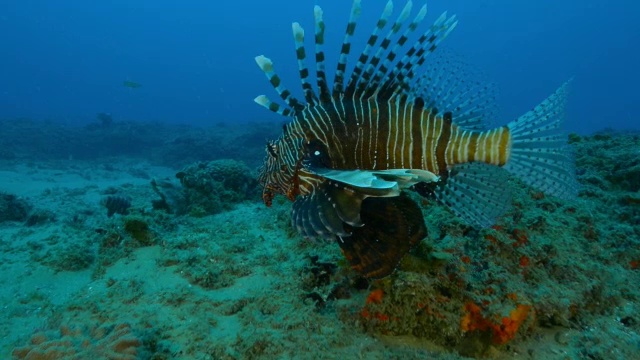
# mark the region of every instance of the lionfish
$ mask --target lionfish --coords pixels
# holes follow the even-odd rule
[[[431,55],[458,24],[456,17],[443,14],[411,44],[407,42],[426,16],[426,5],[422,6],[410,23],[412,2],[408,1],[392,23],[393,2],[387,3],[347,80],[347,61],[361,8],[361,0],[354,0],[331,90],[328,85],[323,47],[325,32],[322,8],[314,7],[315,35],[316,90],[310,83],[304,44],[304,31],[298,22],[292,24],[298,68],[305,101],[298,100],[282,85],[271,60],[264,56],[257,56],[255,60],[286,105],[282,106],[261,95],[254,100],[268,109],[292,120],[284,125],[282,136],[266,145],[267,154],[259,176],[265,204],[270,207],[275,194],[283,194],[292,201],[292,224],[304,237],[337,241],[352,268],[367,278],[380,278],[391,274],[404,255],[428,234],[420,207],[405,191],[420,186],[469,224],[478,227],[490,227],[510,206],[508,178],[504,170],[545,193],[562,198],[571,198],[577,191],[572,158],[561,130],[567,87],[566,83],[542,103],[507,125],[485,130],[483,125],[491,115],[487,86],[467,79],[457,62]]]

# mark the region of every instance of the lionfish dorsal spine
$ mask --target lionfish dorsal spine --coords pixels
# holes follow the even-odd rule
[[[425,18],[428,6],[423,5],[410,23],[406,26],[407,21],[411,15],[413,4],[411,0],[407,1],[382,40],[380,35],[384,29],[388,28],[393,11],[393,1],[388,1],[355,65],[345,87],[348,57],[351,51],[351,43],[361,11],[361,0],[354,0],[343,40],[332,88],[329,88],[325,68],[324,40],[325,26],[322,9],[318,6],[314,6],[315,40],[315,53],[317,93],[309,81],[310,70],[306,65],[306,51],[304,45],[304,31],[299,23],[293,23],[292,27],[299,73],[305,101],[301,102],[292,95],[291,91],[283,86],[271,60],[263,56],[256,57],[256,61],[280,97],[289,108],[282,108],[263,96],[256,98],[256,102],[274,112],[288,116],[296,116],[306,108],[322,104],[339,103],[345,98],[364,100],[370,98],[386,101],[399,95],[406,95],[412,98],[421,96],[420,80],[414,82],[414,71],[413,66],[422,64],[426,58],[453,29],[457,23],[454,16],[449,17],[445,11],[405,54],[400,54],[411,35]]]
[[[409,17],[412,5],[410,1],[409,1],[398,16],[391,28],[385,37],[381,42],[376,52],[367,67],[358,91],[367,92],[368,88],[374,90],[369,92],[371,96],[379,90],[378,85],[388,70],[388,62],[389,54],[386,55],[386,58],[380,66],[380,62],[387,52],[388,48],[392,43],[393,36],[397,34],[405,20]],[[370,77],[374,74],[373,78]]]
[[[273,65],[272,61],[268,58],[262,55],[255,57],[255,61],[264,73],[272,86],[276,91],[279,95],[292,110],[297,111],[301,110],[305,107],[291,94],[291,91],[284,87],[281,83],[281,79],[277,74]]]
[[[389,0],[376,24],[376,25],[369,38],[364,49],[360,55],[347,85],[345,92],[345,96],[351,96],[359,82],[363,77],[363,71],[368,62],[371,52],[378,40],[379,34],[386,26],[393,11],[393,2]]]
[[[389,83],[389,77],[395,75],[392,73],[388,73],[398,55],[399,50],[402,49],[409,37],[417,28],[427,14],[427,9],[426,5],[423,5],[415,17],[398,39],[389,53],[383,62],[384,72],[382,75],[377,78],[376,86],[381,84],[385,85]],[[406,57],[407,55],[403,56]]]
[[[308,81],[309,71],[306,65],[306,53],[304,45],[304,30],[297,21],[292,24],[292,29],[295,45],[296,55],[301,83],[303,90],[306,102],[311,106],[315,105],[317,101],[317,97],[312,86]]]
[[[327,83],[325,67],[324,40],[325,24],[323,18],[323,11],[317,4],[314,8],[315,38],[315,51],[316,71],[317,83],[319,94],[319,98],[321,103],[329,102],[331,99],[331,95]]]
[[[428,30],[423,33],[423,34],[414,45],[401,60],[397,62],[394,68],[382,82],[386,85],[385,89],[393,90],[394,95],[400,92],[408,92],[412,89],[411,82],[415,75],[412,69],[423,64],[429,54],[433,53],[438,46],[450,33],[456,27],[457,23],[455,15],[448,17],[445,11]]]
[[[338,100],[340,95],[344,93],[343,85],[344,81],[344,74],[346,70],[347,62],[351,47],[351,39],[354,34],[361,11],[361,0],[354,0],[353,2],[349,20],[346,29],[340,53],[333,85],[333,96],[335,100]]]
[[[293,110],[289,108],[285,108],[274,102],[270,100],[267,96],[263,95],[259,95],[253,100],[258,104],[273,112],[286,117],[292,116]]]

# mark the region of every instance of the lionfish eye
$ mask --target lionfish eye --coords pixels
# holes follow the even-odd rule
[[[266,146],[266,149],[269,154],[274,158],[275,158],[279,157],[277,156],[276,145],[272,142],[268,142]]]

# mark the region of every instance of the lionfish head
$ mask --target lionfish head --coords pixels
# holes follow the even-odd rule
[[[259,171],[258,179],[263,188],[262,198],[266,206],[271,206],[272,200],[276,194],[281,194],[289,196],[294,180],[294,171],[287,163],[286,157],[281,152],[279,141],[268,141],[266,145],[266,155],[262,166]]]

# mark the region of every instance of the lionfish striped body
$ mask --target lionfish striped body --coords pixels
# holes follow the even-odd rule
[[[360,9],[360,0],[354,0],[333,85],[330,91],[325,73],[323,45],[325,28],[321,8],[315,7],[315,47],[317,94],[309,82],[303,31],[298,23],[292,25],[305,103],[296,99],[284,88],[269,59],[260,55],[255,59],[288,108],[284,108],[262,95],[256,98],[256,102],[279,114],[292,117],[279,139],[267,144],[267,155],[259,179],[264,188],[263,199],[268,206],[277,192],[294,201],[292,223],[302,235],[312,238],[336,239],[353,268],[368,277],[381,277],[390,274],[404,254],[427,234],[420,208],[403,191],[425,183],[432,194],[470,224],[483,227],[491,225],[511,205],[503,168],[531,185],[553,195],[570,198],[576,190],[571,159],[565,148],[566,141],[559,131],[566,94],[566,84],[534,109],[507,125],[488,130],[483,130],[483,123],[491,118],[491,93],[483,84],[470,81],[458,63],[431,55],[457,24],[455,17],[444,14],[410,47],[405,43],[426,15],[426,5],[421,8],[413,20],[401,31],[411,12],[412,2],[408,2],[390,27],[393,2],[388,2],[345,86],[347,60]]]

